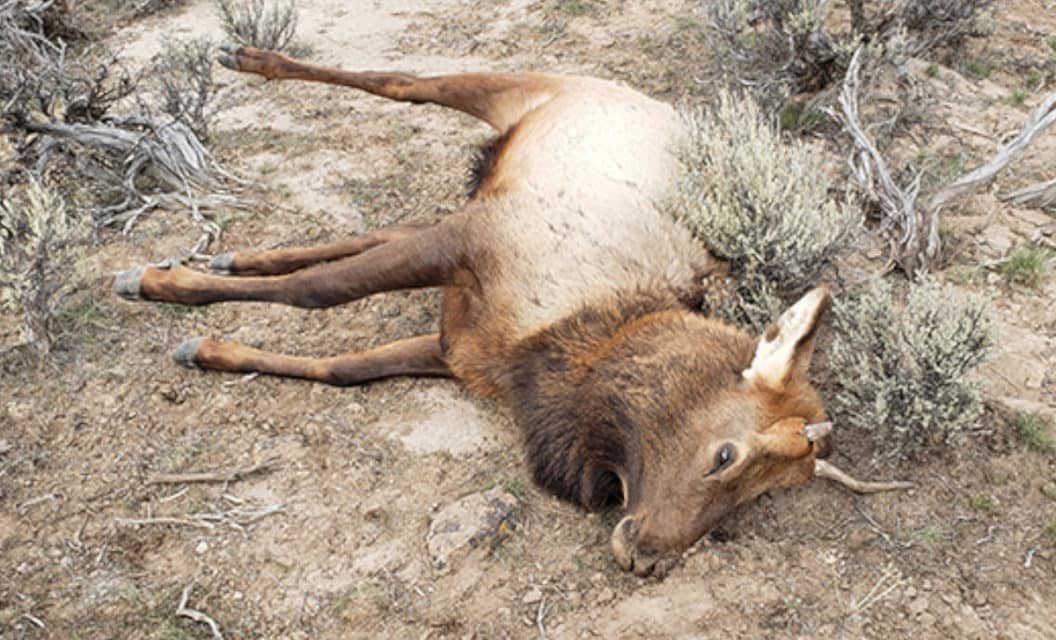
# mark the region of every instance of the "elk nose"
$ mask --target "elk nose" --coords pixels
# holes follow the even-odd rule
[[[633,569],[639,529],[637,521],[631,516],[625,516],[614,528],[611,538],[612,551],[617,562],[623,570],[628,571]]]
[[[652,576],[661,580],[673,563],[671,559],[664,559],[660,553],[652,552],[640,545],[640,535],[641,529],[639,521],[632,516],[625,516],[616,526],[611,537],[612,550],[616,560],[623,570],[632,572],[642,578]]]

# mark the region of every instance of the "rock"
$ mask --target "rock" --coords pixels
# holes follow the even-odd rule
[[[983,230],[981,240],[991,249],[994,254],[1001,256],[1005,255],[1012,247],[1015,242],[1015,237],[1009,227],[999,224],[993,224]]]
[[[911,600],[917,595],[917,591],[913,586],[909,586],[905,591],[904,595],[907,600]]]
[[[597,595],[595,600],[597,604],[602,605],[612,601],[615,597],[614,591],[610,588],[606,587],[600,591]]]
[[[1041,487],[1041,491],[1043,495],[1044,495],[1052,500],[1056,500],[1056,482],[1048,482]]]
[[[925,612],[918,617],[919,624],[925,627],[929,627],[934,626],[936,622],[936,617],[929,613]]]
[[[542,599],[543,595],[541,591],[538,588],[534,587],[528,591],[522,599],[522,603],[528,605],[539,603]]]
[[[427,537],[427,547],[434,563],[438,566],[445,566],[460,552],[467,547],[476,547],[495,539],[503,534],[509,519],[515,512],[519,505],[517,498],[500,487],[495,487],[485,492],[469,495],[440,509],[432,519]]]
[[[202,541],[198,543],[195,549],[195,554],[202,555],[208,551],[209,546],[206,541]]]
[[[911,602],[908,608],[911,614],[915,616],[918,616],[926,611],[929,607],[929,601],[927,596],[920,596]]]

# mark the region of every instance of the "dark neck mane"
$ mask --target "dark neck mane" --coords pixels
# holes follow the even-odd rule
[[[657,314],[686,308],[672,296],[639,292],[620,296],[612,304],[590,306],[522,341],[514,350],[512,363],[504,386],[515,419],[524,437],[528,462],[539,485],[563,499],[594,509],[635,497],[622,495],[620,476],[626,479],[632,493],[642,472],[640,436],[625,404],[621,380],[607,374],[600,381],[597,367],[607,354],[616,349],[634,328]]]

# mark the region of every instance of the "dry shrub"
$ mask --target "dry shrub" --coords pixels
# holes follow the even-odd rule
[[[90,228],[81,218],[72,214],[60,196],[31,180],[23,192],[8,199],[0,198],[0,306],[21,313],[24,344],[29,344],[45,355],[54,347],[56,332],[55,321],[67,295],[74,286],[76,257],[79,249],[88,239]]]
[[[122,99],[138,91],[137,82],[117,65],[112,54],[89,41],[67,44],[63,19],[76,24],[79,14],[70,15],[64,4],[47,2],[29,4],[0,1],[0,57],[12,63],[0,65],[0,109],[5,133],[11,137],[19,154],[17,168],[8,171],[8,182],[24,181],[26,176],[70,179],[66,190],[74,199],[87,201],[98,226],[119,226],[127,233],[141,216],[158,207],[189,212],[204,232],[189,253],[200,253],[219,233],[219,226],[205,218],[202,211],[245,204],[232,194],[234,181],[216,164],[186,120],[204,128],[205,104],[210,89],[207,65],[200,49],[192,45],[176,56],[171,77],[161,77],[162,96],[175,98],[171,110],[179,115],[175,120],[156,117],[151,101],[139,94],[131,111],[119,112],[118,106],[133,103]],[[188,95],[181,86],[182,81],[196,93]]]
[[[912,284],[904,307],[899,308],[888,282],[877,279],[856,294],[835,301],[833,315],[835,337],[828,357],[838,385],[832,408],[841,421],[872,436],[878,458],[888,460],[912,459],[926,451],[960,441],[964,434],[980,430],[979,419],[983,410],[978,387],[970,375],[985,357],[991,345],[991,324],[982,300],[961,293],[954,288],[923,280]]]
[[[273,3],[263,0],[216,0],[217,10],[225,33],[240,45],[279,51],[288,49],[295,35],[298,19],[295,0],[277,0]]]
[[[735,295],[720,306],[720,313],[727,319],[759,329],[766,326],[781,305],[779,296],[795,292],[812,283],[823,268],[849,246],[860,224],[860,213],[853,203],[839,202],[830,195],[832,180],[820,163],[819,153],[800,142],[785,143],[754,101],[722,92],[714,109],[682,110],[689,135],[680,148],[684,170],[677,197],[672,205],[673,213],[698,236],[715,255],[728,261],[736,283]]]
[[[152,60],[151,75],[156,83],[161,110],[186,125],[202,140],[208,140],[208,123],[212,114],[208,109],[214,86],[212,71],[215,48],[213,42],[205,37],[186,39],[171,39],[166,41],[162,51]]]
[[[713,0],[704,8],[708,18],[708,41],[716,60],[726,75],[739,86],[747,87],[768,110],[776,111],[790,96],[825,89],[843,77],[854,51],[864,43],[879,53],[895,48],[894,56],[919,56],[940,49],[948,56],[958,53],[968,35],[982,35],[992,0],[851,0],[849,11],[841,20],[833,15],[833,3],[828,0]],[[882,60],[885,55],[872,55],[874,61]]]

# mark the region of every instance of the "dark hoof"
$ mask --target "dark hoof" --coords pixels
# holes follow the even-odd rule
[[[196,353],[204,339],[203,337],[197,337],[186,341],[181,344],[172,352],[172,356],[175,362],[187,368],[198,368],[195,358]]]
[[[229,275],[234,256],[233,254],[228,253],[214,256],[210,261],[209,267],[212,272],[219,275]]]
[[[239,70],[239,65],[237,56],[226,53],[220,53],[217,58],[219,64],[226,68],[237,71]]]
[[[146,268],[141,266],[117,274],[113,286],[113,292],[128,300],[140,300],[140,284]]]
[[[239,49],[242,48],[238,45],[230,42],[225,42],[218,46],[219,50],[225,53],[234,55],[238,53]]]

